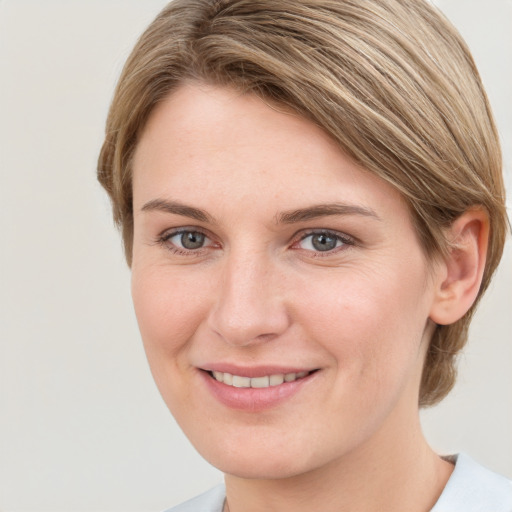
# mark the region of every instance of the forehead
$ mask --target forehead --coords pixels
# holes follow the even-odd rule
[[[242,94],[230,89],[197,84],[187,84],[176,90],[154,109],[142,133],[134,157],[134,201],[138,203],[164,196],[173,198],[178,191],[181,199],[203,202],[209,194],[214,196],[218,207],[223,201],[244,200],[254,208],[262,208],[272,197],[286,203],[286,207],[299,207],[308,202],[353,202],[385,208],[389,206],[404,206],[399,194],[386,182],[357,166],[322,129],[303,117],[268,104],[255,95]]]
[[[282,155],[290,156],[291,150],[301,151],[301,149],[314,150],[317,157],[324,154],[328,148],[330,153],[340,153],[340,149],[323,130],[304,118],[278,105],[271,104],[252,94],[241,93],[229,88],[216,87],[198,83],[183,85],[174,91],[153,110],[139,140],[135,157],[135,167],[142,157],[148,159],[155,155],[154,150],[157,145],[167,146],[167,156],[179,149],[179,155],[187,159],[204,157],[212,160],[217,153],[226,156],[227,150],[232,151],[238,149],[242,151],[257,145],[262,149],[273,151],[275,159]],[[291,146],[291,142],[299,143]]]

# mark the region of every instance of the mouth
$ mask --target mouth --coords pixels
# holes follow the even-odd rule
[[[222,369],[219,364],[209,368],[201,368],[199,372],[203,382],[213,397],[224,406],[234,410],[238,410],[253,413],[275,408],[284,402],[301,393],[301,390],[315,386],[314,382],[319,382],[317,375],[322,372],[318,369],[309,370],[290,368],[263,367],[255,368],[243,368],[222,364]]]
[[[309,371],[304,371],[272,374],[255,377],[250,377],[232,374],[227,372],[213,371],[206,372],[216,381],[223,384],[237,388],[259,388],[259,389],[279,386],[285,383],[290,383],[307,377],[318,370]]]

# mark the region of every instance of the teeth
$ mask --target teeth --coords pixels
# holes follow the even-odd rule
[[[212,374],[216,381],[239,388],[264,388],[276,386],[283,384],[285,382],[292,382],[306,376],[311,372],[305,371],[296,373],[276,374],[268,376],[256,377],[252,378],[240,376],[222,372],[214,371]]]
[[[250,383],[251,387],[256,388],[265,388],[270,386],[269,376],[263,376],[265,377],[252,378],[250,379]]]
[[[282,384],[284,381],[284,375],[282,374],[279,374],[275,375],[271,375],[269,379],[269,382],[270,386],[276,386]]]
[[[251,387],[251,378],[234,375],[233,374],[232,384],[234,387],[243,388],[241,387],[246,388]]]

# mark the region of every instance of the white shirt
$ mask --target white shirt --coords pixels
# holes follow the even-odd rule
[[[455,468],[440,497],[431,512],[512,512],[512,481],[485,468],[465,454],[460,454],[452,458],[455,462]],[[225,496],[225,489],[222,484],[166,512],[222,512]]]

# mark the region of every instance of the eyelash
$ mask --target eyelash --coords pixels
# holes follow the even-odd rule
[[[307,251],[313,257],[327,257],[333,254],[347,249],[348,247],[356,245],[356,241],[353,237],[334,231],[322,229],[318,230],[313,230],[303,233],[299,236],[295,235],[294,240],[290,245],[291,249]],[[212,242],[212,240],[205,231],[195,228],[180,228],[178,229],[164,232],[157,237],[156,243],[162,246],[174,254],[191,257],[202,255],[210,246],[216,246],[213,241],[211,245],[199,247],[198,249],[184,249],[176,246],[169,242],[171,238],[188,233],[192,233],[201,235]],[[336,243],[341,242],[342,245],[325,251],[305,249],[297,247],[298,244],[315,235],[336,239]]]
[[[195,256],[199,256],[203,254],[204,250],[211,246],[201,247],[196,250],[177,247],[173,244],[169,242],[171,238],[188,233],[192,233],[201,235],[205,237],[205,239],[211,240],[207,233],[197,228],[186,228],[186,227],[170,231],[166,231],[159,235],[156,242],[167,250],[174,254],[191,257]]]
[[[312,230],[302,234],[297,241],[292,243],[292,248],[295,248],[296,245],[310,237],[322,235],[336,240],[336,243],[341,242],[342,245],[325,251],[304,249],[297,247],[296,250],[304,250],[309,252],[311,257],[318,258],[327,257],[336,254],[340,251],[343,251],[356,244],[356,240],[352,237],[335,231],[322,229],[318,230]]]

